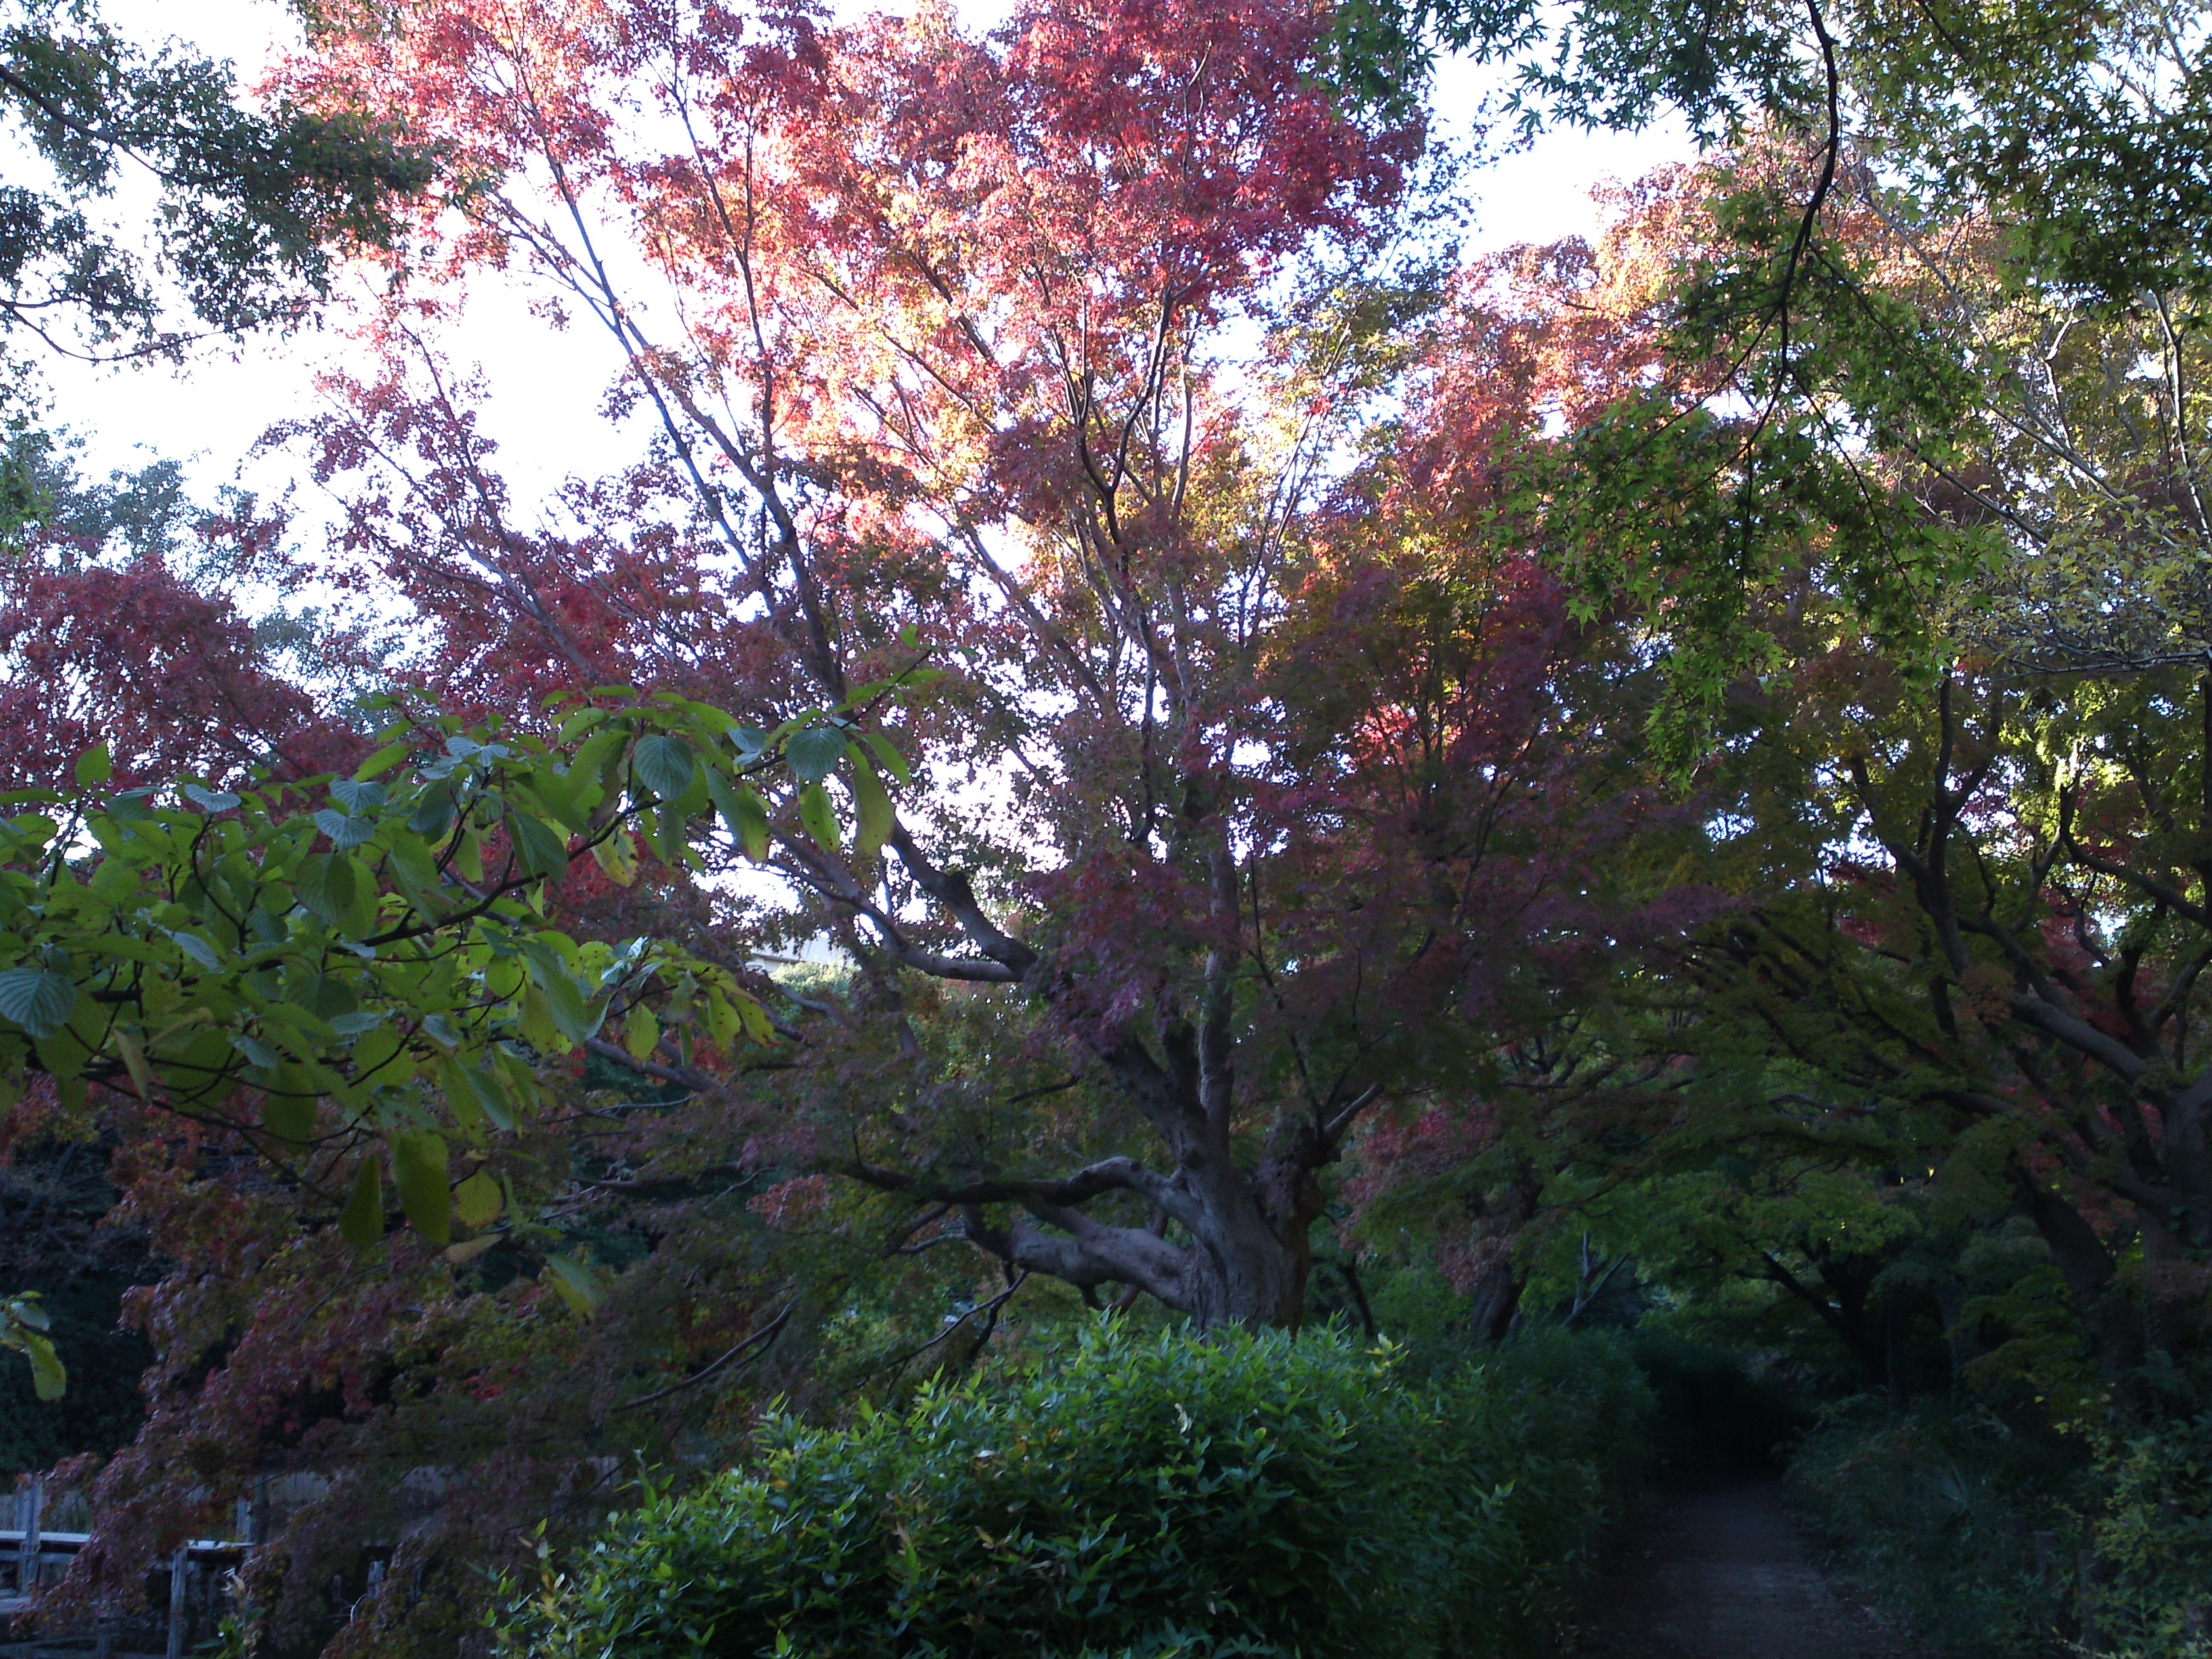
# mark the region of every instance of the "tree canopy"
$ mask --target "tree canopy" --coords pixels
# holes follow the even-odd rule
[[[139,1254],[114,1300],[152,1352],[132,1436],[71,1447],[98,1522],[53,1614],[135,1595],[149,1561],[281,1476],[306,1486],[240,1584],[240,1653],[468,1652],[525,1524],[595,1525],[641,1458],[682,1482],[784,1407],[833,1416],[1110,1307],[1127,1321],[1494,1341],[1541,1324],[1713,1333],[1900,1401],[1932,1375],[2048,1435],[2166,1431],[2212,1387],[2212,1071],[2197,985],[2212,956],[2212,630],[2204,586],[2204,18],[2182,7],[1717,6],[1025,0],[1002,22],[630,1],[396,0],[324,9],[251,105],[215,70],[63,9],[24,14],[0,79],[55,181],[24,198],[10,316],[102,350],[180,346],[151,272],[216,331],[321,310],[340,335],[314,408],[275,412],[266,446],[336,503],[321,531],[240,495],[195,504],[173,465],[86,486],[58,441],[24,430],[0,623],[0,1158],[98,1157],[70,1200]],[[1612,189],[1599,237],[1463,255],[1447,228],[1480,174],[1437,164],[1419,79],[1442,48],[1510,65],[1523,120],[1629,128],[1681,113],[1704,154]],[[606,462],[537,499],[510,477],[469,352],[479,295],[525,291]],[[147,266],[75,215],[129,163],[172,192]],[[0,1316],[43,1395],[72,1387],[70,1336],[25,1279]],[[329,1586],[379,1588],[342,1622]]]

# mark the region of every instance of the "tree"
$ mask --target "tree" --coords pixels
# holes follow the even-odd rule
[[[428,339],[441,301],[427,296],[380,324],[387,369],[346,388],[356,412],[315,429],[323,465],[361,501],[346,548],[404,586],[444,630],[443,681],[472,699],[611,672],[684,686],[763,720],[898,659],[900,625],[953,669],[914,741],[940,785],[952,762],[997,769],[1011,805],[995,826],[907,793],[894,810],[867,752],[823,753],[872,830],[852,848],[810,830],[804,789],[771,801],[772,861],[860,965],[875,1013],[894,1024],[930,981],[1037,1010],[1072,1078],[1125,1122],[1079,1169],[1036,1167],[1051,1142],[988,1110],[1006,1058],[950,1070],[910,1033],[905,1075],[835,1103],[836,1168],[907,1198],[1016,1270],[1134,1287],[1203,1321],[1296,1322],[1322,1171],[1437,1022],[1469,1012],[1550,877],[1529,817],[1565,817],[1554,770],[1583,738],[1528,733],[1573,643],[1540,580],[1484,553],[1460,569],[1374,542],[1348,506],[1341,537],[1316,543],[1324,455],[1374,380],[1362,362],[1407,301],[1347,295],[1272,369],[1281,417],[1245,418],[1207,360],[1207,340],[1316,238],[1360,241],[1397,197],[1413,136],[1349,123],[1307,84],[1323,20],[1303,5],[1038,7],[978,42],[934,15],[845,27],[744,23],[712,5],[662,13],[423,7],[302,67],[299,85],[375,99],[501,183],[453,204],[453,260],[522,259],[620,343],[630,398],[659,428],[658,464],[574,496],[577,534],[518,535],[453,376]],[[616,274],[617,241],[672,287],[681,333],[665,337]],[[1359,686],[1404,627],[1431,678],[1374,698]]]
[[[1944,653],[1928,619],[1999,548],[1947,514],[1929,518],[1881,471],[1862,472],[1863,447],[1938,471],[1956,470],[1950,434],[1973,407],[1994,342],[1966,343],[1942,324],[1950,299],[1900,289],[1866,262],[1869,241],[1852,221],[1869,210],[1942,238],[1935,225],[1975,215],[1979,250],[2028,289],[2124,311],[2153,294],[2170,327],[2202,308],[2208,266],[2202,209],[2212,177],[2202,100],[2206,34],[2191,8],[2038,5],[1967,22],[1938,7],[1823,4],[1766,9],[1697,1],[1598,0],[1562,10],[1421,1],[1348,6],[1339,18],[1340,77],[1358,94],[1389,101],[1447,46],[1520,66],[1514,100],[1531,131],[1549,121],[1631,129],[1672,110],[1720,153],[1730,183],[1663,316],[1672,369],[1593,413],[1583,442],[1540,482],[1548,497],[1588,508],[1560,514],[1563,549],[1594,605],[1635,604],[1674,658],[1660,728],[1678,767],[1695,763],[1733,678],[1774,667],[1782,647],[1774,618],[1809,597],[1795,578],[1809,556],[1826,564],[1818,588],[1882,643],[1932,669]]]
[[[0,331],[33,338],[44,350],[100,361],[178,353],[195,338],[297,319],[328,288],[334,252],[392,244],[394,200],[428,185],[435,159],[400,134],[332,106],[313,112],[278,98],[251,109],[240,102],[229,70],[170,46],[150,50],[118,34],[89,5],[18,0],[0,27],[0,109],[46,173],[44,183],[6,185],[0,234]],[[160,194],[154,216],[130,228],[101,223],[95,206],[126,178],[151,179]],[[0,505],[9,527],[41,504],[36,470],[9,466]],[[10,433],[20,440],[33,428],[24,378],[32,360],[11,355],[5,373]]]

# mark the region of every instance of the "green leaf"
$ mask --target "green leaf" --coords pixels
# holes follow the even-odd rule
[[[0,1015],[13,1022],[36,1038],[52,1036],[65,1024],[76,1009],[79,993],[72,979],[47,969],[18,968],[0,972]]]
[[[139,788],[118,793],[107,802],[106,810],[108,816],[118,823],[141,823],[151,821],[155,817],[151,803],[152,789]]]
[[[481,1170],[459,1184],[453,1192],[451,1208],[453,1219],[471,1229],[483,1228],[498,1217],[504,1201],[498,1182]]]
[[[229,792],[210,791],[197,784],[186,783],[180,787],[180,793],[209,813],[218,813],[234,809],[240,804],[240,797]]]
[[[211,944],[198,935],[183,930],[168,930],[168,935],[186,957],[203,967],[214,971],[222,966],[221,957]]]
[[[384,806],[388,798],[386,787],[381,783],[356,780],[337,780],[331,784],[331,793],[346,810],[349,814],[362,815],[371,813]]]
[[[654,811],[653,845],[662,861],[673,868],[681,866],[685,862],[689,848],[687,817],[672,803],[665,803]]]
[[[544,977],[544,988],[550,1013],[556,1029],[574,1042],[583,1043],[596,1034],[605,1015],[605,1000],[589,1001],[573,979],[562,972],[549,972]]]
[[[109,746],[104,743],[79,756],[75,763],[75,779],[80,787],[89,787],[109,781],[112,773],[112,759]]]
[[[541,878],[557,876],[568,870],[568,858],[566,838],[543,820],[520,813],[511,813],[506,822],[520,862],[526,873]]]
[[[313,822],[340,850],[349,850],[364,844],[374,836],[377,826],[374,819],[353,817],[332,808],[322,808],[313,813]]]
[[[442,787],[432,790],[422,798],[408,820],[408,829],[428,841],[441,841],[452,825],[457,808],[455,799],[450,789]]]
[[[606,1293],[604,1284],[590,1266],[562,1255],[547,1256],[548,1277],[554,1289],[573,1310],[588,1318],[604,1304]]]
[[[840,847],[838,827],[834,807],[825,788],[819,783],[811,783],[801,793],[799,803],[799,818],[808,833],[823,849],[834,852]]]
[[[573,834],[583,832],[590,827],[592,816],[580,799],[580,788],[592,785],[592,780],[562,776],[549,772],[540,772],[526,778],[516,777],[509,781],[508,790]]]
[[[866,742],[875,753],[881,765],[902,785],[912,781],[911,769],[906,758],[885,733],[871,730],[864,734]]]
[[[341,926],[353,907],[356,896],[356,866],[351,860],[337,854],[317,854],[301,859],[293,878],[294,894],[299,904],[328,925]]]
[[[356,770],[356,778],[362,780],[376,778],[405,759],[411,751],[411,744],[404,740],[386,744],[373,753]]]
[[[35,1396],[41,1401],[50,1402],[61,1399],[66,1391],[67,1372],[51,1339],[35,1333],[23,1332],[19,1339],[31,1366]]]
[[[641,740],[633,753],[633,766],[636,777],[660,799],[675,799],[690,788],[696,775],[696,764],[690,747],[681,738],[658,734]]]
[[[356,1249],[367,1249],[381,1237],[384,1231],[383,1183],[377,1159],[366,1157],[359,1163],[350,1194],[337,1221],[342,1237]]]
[[[297,1075],[298,1067],[279,1067],[264,1097],[261,1115],[263,1127],[271,1135],[293,1146],[304,1146],[314,1137],[317,1095],[302,1086],[304,1079]]]
[[[769,824],[765,805],[757,793],[748,786],[733,784],[720,773],[710,769],[706,775],[709,794],[730,832],[750,859],[756,862],[766,861],[769,846]]]
[[[828,776],[843,757],[848,746],[846,732],[839,727],[824,726],[808,728],[790,737],[785,746],[786,761],[793,773],[805,781],[817,784]]]
[[[635,880],[638,866],[635,841],[628,830],[618,827],[603,839],[592,842],[591,850],[596,864],[618,885],[629,886]]]
[[[585,707],[569,716],[559,728],[556,740],[560,746],[565,747],[606,720],[611,711],[597,707]]]
[[[853,783],[858,816],[855,841],[856,856],[863,865],[872,861],[896,828],[894,808],[878,774],[865,756],[855,755]]]
[[[654,1051],[659,1037],[659,1023],[651,1008],[641,1002],[632,1007],[625,1020],[623,1029],[623,1048],[633,1060],[642,1060],[649,1059]]]
[[[404,1130],[394,1132],[390,1138],[393,1176],[403,1212],[414,1229],[432,1243],[442,1246],[450,1242],[450,1192],[447,1178],[449,1151],[444,1138],[430,1131]]]

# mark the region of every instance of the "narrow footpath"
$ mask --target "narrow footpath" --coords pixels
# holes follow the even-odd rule
[[[1767,1479],[1716,1487],[1682,1496],[1646,1516],[1594,1594],[1573,1659],[1919,1659],[1919,1650],[1865,1608],[1847,1600],[1823,1572],[1782,1505],[1779,1483]]]

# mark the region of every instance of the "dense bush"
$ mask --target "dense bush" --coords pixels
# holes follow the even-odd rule
[[[1883,1595],[1959,1659],[2031,1659],[2083,1647],[2124,1659],[2208,1659],[2212,1645],[2212,1414],[2112,1435],[2061,1434],[1990,1413],[1930,1405],[1905,1413],[1837,1419],[1808,1438],[1790,1473],[1798,1506]]]
[[[2095,1571],[2087,1594],[2092,1618],[2108,1651],[2134,1659],[2204,1659],[2212,1655],[2212,1411],[2113,1440],[2096,1470],[2098,1498],[2090,1538]]]
[[[1882,1601],[1959,1659],[2023,1659],[2043,1654],[2068,1613],[2068,1584],[2084,1540],[2078,1508],[2085,1495],[2088,1461],[2081,1443],[1988,1413],[1931,1403],[1893,1415],[1873,1405],[1834,1418],[1805,1438],[1788,1475],[1794,1504]]]
[[[1411,1386],[1396,1376],[1392,1356],[1328,1334],[1136,1337],[1104,1324],[1085,1331],[1072,1352],[1012,1373],[921,1393],[908,1407],[832,1430],[775,1422],[751,1465],[617,1516],[601,1541],[522,1607],[505,1650],[542,1659],[803,1654],[812,1659],[1085,1655],[1501,1656],[1531,1650],[1565,1610],[1595,1545],[1649,1397],[1621,1351],[1598,1342],[1531,1343],[1437,1384]]]

